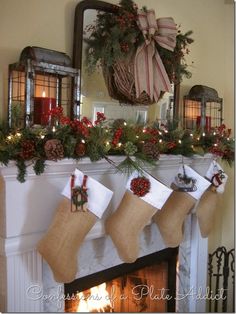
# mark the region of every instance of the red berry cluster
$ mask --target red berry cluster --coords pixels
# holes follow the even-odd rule
[[[122,51],[126,53],[129,52],[129,46],[127,42],[124,42],[120,43],[121,52]]]
[[[106,118],[104,114],[105,113],[97,112],[97,120],[95,120],[94,124],[97,125],[101,124],[102,122],[106,120]]]
[[[213,146],[209,148],[209,152],[217,156],[222,157],[225,155],[225,152],[220,148],[216,146],[216,147]]]
[[[35,144],[33,140],[24,140],[21,144],[21,150],[20,154],[21,158],[25,159],[23,160],[28,160],[32,158],[33,158],[35,151]]]
[[[86,117],[83,117],[81,121],[81,123],[82,123],[88,127],[92,127],[93,126],[91,121]]]
[[[60,118],[60,123],[63,125],[70,125],[71,121],[69,117],[66,117],[64,116]]]
[[[55,108],[51,108],[53,109],[49,110],[48,115],[56,118],[61,118],[63,114],[63,107],[59,106]]]
[[[170,149],[174,148],[178,145],[174,142],[168,142],[167,144],[167,148]]]
[[[138,196],[141,197],[145,196],[150,190],[151,185],[149,179],[148,179],[144,177],[138,177],[131,180],[130,188],[133,193]]]
[[[230,137],[232,131],[231,129],[227,129],[225,125],[226,124],[222,124],[217,128],[216,129],[216,133],[217,133],[222,136],[226,137]]]
[[[113,145],[116,146],[118,144],[123,132],[122,128],[119,128],[115,131],[114,136],[112,142]]]
[[[144,133],[154,136],[156,136],[160,133],[159,132],[158,130],[154,128],[146,127],[144,130],[146,131]]]
[[[157,142],[157,138],[153,138],[155,137],[151,138],[151,139],[147,141],[154,144],[158,143]]]

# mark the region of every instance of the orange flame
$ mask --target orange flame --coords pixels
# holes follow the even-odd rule
[[[109,294],[106,289],[106,283],[103,283],[99,285],[91,288],[90,291],[90,295],[88,296],[86,295],[82,292],[78,293],[79,304],[77,308],[76,312],[95,312],[93,311],[100,312],[105,312],[106,309],[110,309],[110,312],[112,312],[112,306],[110,300]]]

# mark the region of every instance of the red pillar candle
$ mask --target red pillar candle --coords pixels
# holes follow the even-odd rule
[[[205,131],[210,131],[211,127],[211,118],[210,116],[206,116],[205,119],[205,128],[204,126]],[[201,116],[197,116],[197,119],[196,124],[197,128],[200,128],[201,126],[201,118],[202,118]]]
[[[56,107],[56,100],[55,98],[43,97],[35,97],[34,100],[34,124],[47,125],[48,125],[49,121],[49,116],[48,114],[49,110],[50,110]]]

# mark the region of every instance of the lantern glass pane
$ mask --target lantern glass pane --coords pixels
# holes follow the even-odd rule
[[[35,77],[35,82],[34,86],[35,90],[34,93],[35,97],[43,97],[56,98],[56,87],[57,89],[56,81],[57,81],[55,76],[50,75],[46,75],[36,74]]]
[[[25,74],[24,72],[16,71],[12,71],[12,94],[11,96],[12,102],[20,102],[24,103],[25,97]]]
[[[71,94],[72,86],[72,79],[70,76],[66,76],[61,79],[61,95],[60,104],[63,108],[64,115],[69,116],[70,116],[70,109],[72,101],[72,92]]]
[[[196,128],[199,115],[200,117],[201,115],[201,102],[193,100],[186,99],[185,101],[184,112],[184,127],[189,129],[193,129]]]
[[[214,128],[220,126],[222,122],[222,104],[217,102],[207,102],[206,105],[206,116],[212,117],[211,118],[211,128]]]
[[[12,122],[11,126],[15,128],[19,128],[23,127],[24,123],[25,109],[24,105],[25,101],[25,73],[21,71],[20,71],[15,70],[11,71],[11,91],[9,94],[10,114]]]

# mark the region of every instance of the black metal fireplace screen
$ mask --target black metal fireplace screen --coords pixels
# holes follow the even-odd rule
[[[213,292],[214,295],[222,295],[218,298],[209,299],[209,312],[235,312],[235,279],[234,271],[235,251],[234,249],[228,250],[223,246],[217,248],[213,253],[209,254],[208,266],[209,284],[209,290]]]

